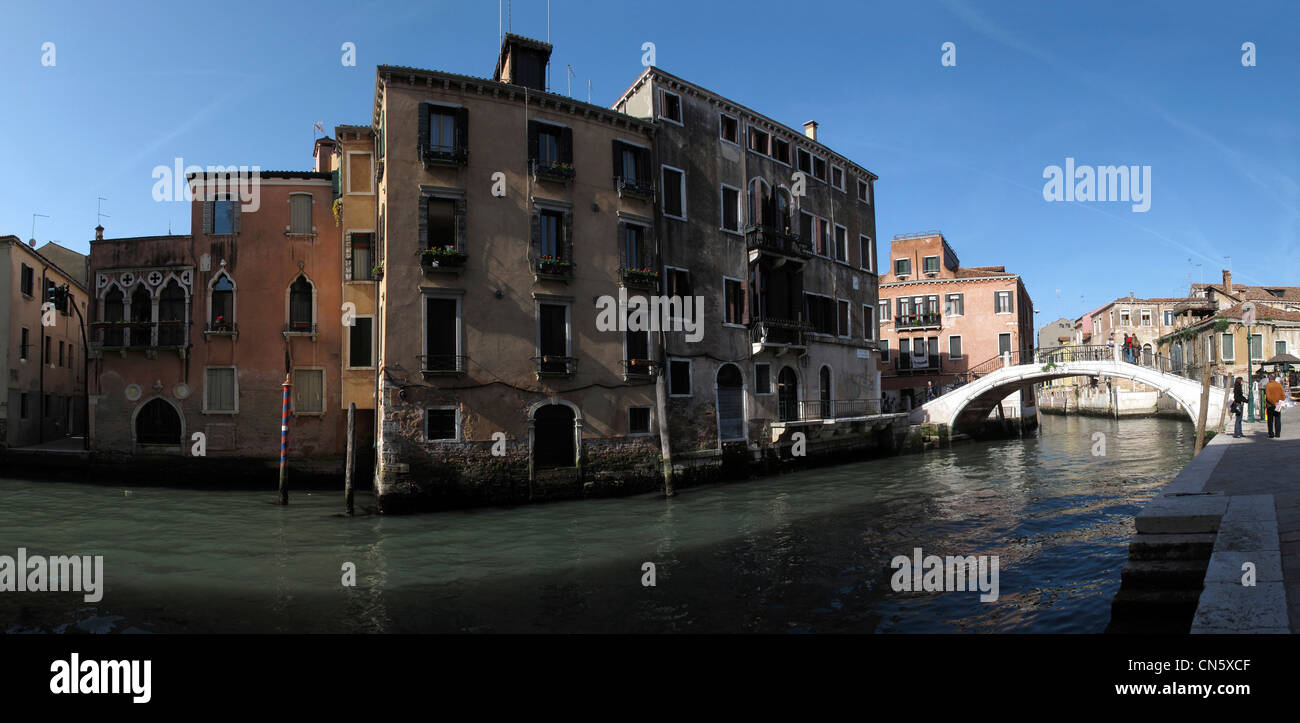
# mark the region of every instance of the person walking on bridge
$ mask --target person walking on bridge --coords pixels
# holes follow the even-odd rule
[[[1233,387],[1233,400],[1229,409],[1235,417],[1234,437],[1238,438],[1243,436],[1242,429],[1242,417],[1247,398],[1242,389],[1242,379],[1238,376],[1235,380]]]
[[[1283,387],[1274,376],[1265,387],[1264,392],[1266,403],[1266,420],[1269,438],[1276,438],[1281,436],[1281,418],[1279,406],[1284,396]]]

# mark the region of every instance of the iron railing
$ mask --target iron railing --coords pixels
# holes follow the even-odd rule
[[[763,225],[756,225],[745,228],[746,245],[747,249],[795,257],[807,257],[812,255],[812,247],[810,242],[796,234],[783,231],[775,227]]]
[[[567,377],[575,373],[578,359],[574,357],[551,355],[543,355],[532,358],[536,366],[537,377]]]
[[[419,355],[421,363],[421,371],[425,374],[465,374],[468,357],[461,355],[439,354]]]
[[[895,328],[899,330],[926,327],[939,327],[941,324],[941,314],[938,312],[927,312],[904,315],[898,315],[894,321]]]
[[[750,321],[751,343],[799,346],[806,346],[805,333],[812,330],[812,325],[805,321],[770,317],[759,317]]]
[[[882,399],[848,399],[844,400],[812,400],[802,401],[778,400],[778,422],[784,422],[828,420],[869,416],[881,414]]]

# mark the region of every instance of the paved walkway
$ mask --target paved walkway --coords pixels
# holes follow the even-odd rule
[[[1226,433],[1219,436],[1229,438],[1222,456],[1204,485],[1204,492],[1217,492],[1227,495],[1271,495],[1275,510],[1283,580],[1291,632],[1300,632],[1300,408],[1293,407],[1283,414],[1282,437],[1273,439],[1268,438],[1264,422],[1243,423],[1243,438],[1231,438],[1232,422],[1228,423]]]

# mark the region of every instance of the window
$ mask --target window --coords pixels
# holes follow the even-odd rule
[[[29,394],[25,392],[20,394],[20,419],[28,419],[29,415]]]
[[[372,280],[372,254],[371,250],[372,244],[372,233],[354,233],[350,235],[351,241],[351,280],[358,281],[367,281]]]
[[[839,190],[844,191],[845,189],[845,181],[844,172],[842,168],[835,166],[831,166],[831,180],[832,186]]]
[[[1000,333],[998,336],[998,354],[1001,356],[1010,353],[1011,349],[1011,333]]]
[[[937,274],[939,271],[939,256],[927,256],[923,258],[923,270],[925,274]]]
[[[566,360],[569,355],[569,323],[568,314],[569,308],[567,304],[541,303],[538,306],[538,353],[543,359],[538,369],[543,373],[566,374],[571,370]]]
[[[312,213],[313,197],[308,194],[292,194],[290,198],[291,215],[289,233],[299,235],[306,235],[314,232],[312,224]]]
[[[949,336],[949,358],[952,360],[957,360],[962,359],[961,336]]]
[[[669,360],[669,396],[686,397],[692,396],[693,391],[691,368],[691,362],[687,360]]]
[[[682,124],[682,111],[680,95],[660,89],[660,106],[659,117],[678,124]]]
[[[721,229],[729,231],[740,232],[739,208],[739,189],[723,185],[721,189]]]
[[[801,238],[812,245],[814,238],[814,217],[809,213],[801,211],[800,216],[799,234]]]
[[[846,338],[851,337],[850,314],[850,300],[840,299],[837,302],[837,331],[839,337]]]
[[[798,170],[802,171],[808,174],[812,174],[812,157],[810,153],[802,148],[798,148],[796,151]]]
[[[572,130],[566,127],[537,121],[529,121],[528,126],[529,160],[532,167],[544,170],[553,169],[559,164],[566,164],[571,171],[573,158],[572,147]]]
[[[56,366],[61,367],[64,365],[64,357],[65,351],[64,346],[64,342],[60,339],[58,349],[58,361]]]
[[[1163,322],[1165,326],[1173,326],[1174,322],[1174,312],[1171,310],[1165,310],[1163,313]]]
[[[692,293],[689,270],[675,267],[665,267],[664,276],[664,294],[670,298],[675,297],[690,297]]]
[[[373,366],[373,317],[353,316],[354,325],[348,328],[348,346],[349,350],[348,363],[348,368],[368,368]]]
[[[427,248],[436,249],[457,249],[457,231],[456,202],[452,199],[430,197],[426,199],[427,209]]]
[[[222,273],[216,279],[211,288],[209,327],[213,330],[230,330],[235,321],[234,306],[234,284],[226,274]]]
[[[1230,362],[1235,360],[1235,353],[1232,333],[1223,333],[1221,336],[1221,343],[1222,361]]]
[[[644,236],[645,228],[639,225],[631,224],[624,224],[621,253],[623,258],[623,267],[640,269],[648,266]]]
[[[1284,340],[1275,340],[1275,355],[1287,354],[1287,342]]]
[[[804,297],[805,301],[805,315],[814,333],[830,335],[835,335],[837,331],[836,327],[837,323],[836,312],[832,298],[806,292]]]
[[[564,214],[556,211],[542,211],[539,215],[540,226],[539,253],[543,259],[550,258],[560,260],[568,260],[563,258],[562,243]]]
[[[1012,313],[1011,294],[1009,291],[1000,291],[995,293],[995,313],[1003,314],[1006,313]]]
[[[765,132],[751,126],[749,129],[749,149],[756,152],[764,155],[768,155],[770,151],[769,147],[770,141],[770,136]]]
[[[648,366],[640,362],[646,362],[650,361],[649,332],[645,330],[633,330],[629,329],[624,333],[625,361],[632,362],[628,367],[628,371],[632,373],[648,373]]]
[[[1262,334],[1251,334],[1249,342],[1249,361],[1263,360],[1263,339]]]
[[[21,361],[26,361],[28,358],[28,351],[30,344],[30,330],[26,327],[22,327],[21,332],[20,352],[19,357]]]
[[[945,298],[945,315],[950,316],[961,316],[964,312],[964,294],[956,293],[958,294],[947,294]]]
[[[548,126],[542,126],[537,133],[538,152],[536,158],[544,167],[561,161],[560,152],[560,136],[559,129]]]
[[[771,156],[776,160],[786,165],[790,165],[790,145],[788,141],[778,138],[772,138],[772,151]]]
[[[825,159],[820,157],[813,157],[813,171],[812,175],[816,178],[823,181],[827,181],[827,163]]]
[[[754,366],[755,372],[755,395],[768,395],[772,394],[771,381],[770,364],[765,363],[759,363]]]
[[[628,407],[628,421],[629,435],[649,435],[651,424],[651,407],[647,406]]]
[[[1143,309],[1141,312],[1141,322],[1142,326],[1152,326],[1152,315],[1151,310],[1147,309]]]
[[[348,193],[355,193],[368,194],[373,192],[373,175],[371,169],[371,154],[363,152],[349,152],[347,156],[349,162],[348,177]]]
[[[425,297],[425,325],[423,370],[429,372],[453,373],[463,371],[461,363],[460,322],[461,310],[459,298],[445,297]]]
[[[894,272],[896,276],[905,276],[910,275],[911,270],[910,261],[912,260],[905,258],[901,258],[894,261]]]
[[[235,367],[206,368],[204,407],[205,413],[237,413],[237,372]]]
[[[1130,312],[1127,310],[1122,310],[1120,316],[1120,324],[1123,326],[1130,326]]]
[[[720,114],[720,138],[734,144],[738,144],[738,119],[734,117],[724,114]]]
[[[875,339],[877,323],[874,313],[874,306],[867,304],[862,304],[863,330],[863,339],[870,341]]]
[[[830,239],[829,224],[827,220],[819,217],[814,217],[814,250],[817,255],[824,256],[828,256],[830,252]]]
[[[615,139],[613,143],[614,176],[622,181],[624,185],[629,184],[650,184],[649,170],[650,166],[648,149],[632,145]]]
[[[425,420],[425,440],[430,441],[458,441],[460,437],[459,430],[459,410],[455,407],[438,407],[426,409]]]
[[[34,272],[33,268],[25,264],[21,264],[20,285],[22,294],[28,297],[33,296],[34,286]]]
[[[889,362],[890,356],[889,339],[882,339],[880,343],[881,362],[885,363]],[[882,309],[887,308],[882,306]]]
[[[683,171],[667,166],[662,166],[663,198],[663,212],[667,216],[684,220],[686,212],[685,188]]]
[[[458,133],[457,115],[465,116],[461,109],[430,105],[428,116],[428,148],[431,152],[443,154],[455,153],[460,145],[463,149],[464,143],[458,143],[464,136],[464,132]]]
[[[836,225],[834,229],[835,249],[835,260],[848,264],[849,261],[849,251],[847,237],[847,228],[842,226]]]
[[[299,275],[290,288],[289,301],[289,317],[290,331],[310,331],[314,321],[313,295],[314,291],[312,284],[303,275]]]
[[[858,200],[865,203],[870,203],[869,188],[869,184],[864,180],[857,180],[857,192]]]
[[[891,320],[891,307],[890,300],[886,298],[879,299],[880,319],[881,322],[885,322]]]
[[[295,369],[293,376],[293,414],[324,414],[324,369]]]
[[[1115,312],[1112,308],[1108,313],[1108,322],[1110,327],[1113,328],[1115,327]]]
[[[875,253],[874,252],[874,241],[868,236],[860,235],[860,268],[864,270],[871,271],[873,267]]]
[[[939,361],[940,355],[939,341],[938,337],[928,337],[926,347],[928,352],[927,359],[928,363],[927,368],[938,369],[940,365]]]
[[[230,235],[235,233],[235,221],[237,213],[237,200],[226,199],[205,201],[205,232],[210,235]]]
[[[724,278],[724,323],[738,325],[743,323],[744,303],[744,293],[742,281],[737,279]]]

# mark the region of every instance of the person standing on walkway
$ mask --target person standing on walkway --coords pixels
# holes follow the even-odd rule
[[[1282,385],[1274,376],[1265,387],[1264,392],[1267,406],[1266,411],[1267,426],[1270,438],[1280,437],[1281,431],[1281,415],[1278,407],[1284,396]]]
[[[1247,398],[1242,389],[1242,381],[1241,377],[1236,377],[1233,388],[1233,400],[1230,408],[1235,417],[1234,437],[1242,437],[1242,418],[1245,404],[1247,403]]]

